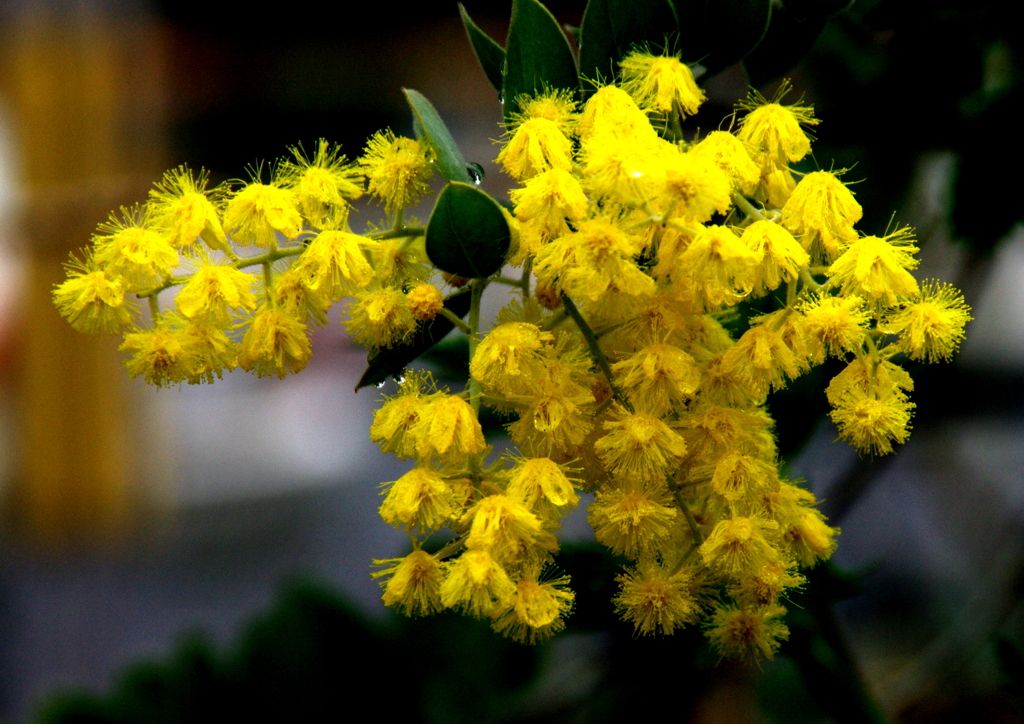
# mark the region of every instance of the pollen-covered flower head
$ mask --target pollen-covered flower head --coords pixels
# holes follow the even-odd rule
[[[844,294],[856,294],[870,302],[879,302],[888,306],[894,305],[898,302],[916,297],[920,293],[917,282],[908,270],[916,268],[920,262],[913,256],[918,250],[910,229],[904,228],[883,237],[867,236],[857,240],[829,268],[828,273],[834,282],[840,284]]]
[[[446,462],[457,463],[467,456],[483,452],[486,447],[481,426],[469,403],[457,396],[443,395],[430,401],[421,412],[417,428],[413,433],[416,440],[418,457],[425,460],[434,457],[439,457]]]
[[[920,285],[920,293],[918,297],[905,303],[902,307],[886,316],[878,328],[885,332],[899,335],[899,346],[912,360],[932,362],[950,359],[964,338],[964,328],[971,319],[970,310],[961,292],[950,285],[933,280],[927,280]]]
[[[407,532],[419,527],[426,530],[438,530],[457,510],[457,501],[453,490],[436,470],[424,467],[415,467],[391,484],[387,491],[387,495],[379,509],[379,513],[384,521],[396,527],[403,527]]]
[[[623,387],[638,409],[656,416],[666,415],[673,407],[682,406],[694,396],[700,384],[700,371],[692,356],[678,347],[662,343],[646,345],[636,353],[612,366],[612,370],[619,378]]]
[[[577,134],[584,145],[605,143],[612,139],[645,146],[657,143],[659,139],[647,116],[627,92],[614,85],[605,85],[598,88],[586,103],[577,125]]]
[[[502,393],[522,391],[534,383],[535,379],[542,376],[546,356],[545,351],[553,343],[554,336],[549,332],[544,332],[536,325],[523,322],[511,322],[494,327],[480,343],[470,365],[470,374],[481,383]]]
[[[634,559],[651,556],[661,548],[669,546],[679,518],[666,484],[656,479],[633,479],[616,481],[599,489],[588,511],[588,520],[594,530],[597,540],[617,553]]]
[[[797,307],[803,315],[802,324],[811,359],[821,363],[827,355],[840,356],[846,353],[855,353],[863,347],[871,317],[866,310],[863,299],[856,295],[833,296],[812,294]]]
[[[206,191],[208,176],[203,170],[196,175],[184,165],[167,172],[149,193],[148,207],[154,227],[162,230],[168,242],[176,249],[189,250],[200,237],[211,248],[225,251],[230,248],[220,219],[218,208],[223,202],[223,190]]]
[[[338,230],[326,230],[319,233],[309,244],[295,264],[296,268],[303,277],[307,286],[333,302],[361,291],[367,287],[375,275],[363,252],[364,247],[373,244],[367,238],[349,232]]]
[[[781,619],[787,611],[780,605],[771,605],[760,607],[739,607],[723,605],[717,608],[706,630],[706,634],[712,645],[723,658],[735,659],[751,664],[774,657],[782,641],[787,640],[790,632]]]
[[[642,635],[664,634],[671,635],[677,629],[696,622],[701,612],[701,596],[695,573],[692,568],[680,568],[676,570],[650,562],[646,562],[634,569],[628,569],[616,578],[621,590],[614,598],[616,609],[624,619],[634,624],[637,632]]]
[[[239,365],[247,371],[254,371],[260,376],[276,375],[281,380],[288,374],[298,372],[305,368],[312,353],[305,323],[271,307],[263,306],[254,316],[243,339],[239,354]]]
[[[435,613],[442,609],[440,589],[445,576],[444,563],[422,550],[415,550],[403,558],[380,560],[373,560],[375,566],[387,566],[383,570],[373,573],[373,578],[385,578],[380,582],[384,589],[382,599],[385,605],[400,609],[406,616],[427,615]]]
[[[208,321],[220,328],[227,328],[232,322],[230,309],[252,311],[256,306],[256,298],[252,291],[255,280],[253,276],[231,266],[213,263],[208,260],[203,260],[199,268],[181,290],[176,299],[177,308],[184,316],[190,319]]]
[[[146,208],[121,208],[119,214],[111,214],[109,221],[99,226],[98,232],[93,238],[92,261],[112,279],[121,279],[126,292],[142,292],[163,282],[179,262],[179,255],[163,235],[154,229]]]
[[[357,160],[368,180],[368,191],[383,202],[387,213],[391,214],[414,205],[429,189],[428,182],[433,172],[427,148],[417,140],[397,136],[389,129],[377,133],[369,140],[362,156]]]
[[[276,184],[264,184],[255,181],[246,185],[234,194],[228,203],[224,218],[224,227],[238,243],[267,248],[276,241],[276,234],[280,233],[287,239],[295,239],[302,230],[302,218],[297,208],[295,193]]]
[[[515,98],[518,109],[510,118],[509,131],[514,133],[521,124],[532,118],[539,118],[553,122],[565,136],[569,136],[573,133],[578,116],[576,103],[573,99],[571,92],[565,89],[553,89],[536,95],[525,95]]]
[[[623,476],[642,478],[656,478],[664,474],[670,466],[678,462],[686,453],[686,444],[682,437],[659,418],[643,413],[631,413],[620,409],[613,420],[604,423],[604,427],[608,432],[595,443],[594,449],[609,470]]]
[[[513,605],[517,587],[505,570],[486,549],[467,549],[458,559],[449,565],[447,576],[440,588],[441,602],[447,608],[459,608],[474,617],[487,616],[499,612]]]
[[[126,289],[121,279],[98,268],[90,254],[80,261],[72,257],[67,266],[68,278],[53,290],[53,299],[61,315],[66,318],[76,331],[92,334],[115,334],[132,325],[137,306],[133,300],[126,296]]]
[[[674,108],[687,115],[694,115],[706,98],[703,90],[698,87],[689,67],[674,56],[656,56],[645,52],[633,51],[620,62],[622,74],[622,89],[629,93],[641,108],[664,113],[671,112]]]
[[[543,117],[533,117],[525,120],[517,126],[496,158],[496,162],[500,164],[508,175],[519,181],[525,181],[539,174],[554,168],[570,171],[572,164],[572,144],[557,122]]]
[[[493,626],[494,630],[519,642],[532,644],[549,638],[565,627],[564,618],[572,610],[575,595],[569,587],[569,576],[563,576],[547,580],[527,576],[518,581],[514,602],[510,608],[496,617]]]
[[[792,234],[780,225],[768,220],[756,220],[745,229],[741,238],[743,242],[760,260],[754,275],[754,294],[761,295],[778,287],[784,282],[790,282],[798,277],[801,269],[810,265],[810,256],[794,238]]]
[[[353,163],[348,162],[337,146],[333,146],[325,139],[320,139],[312,156],[307,158],[300,146],[292,149],[294,160],[288,160],[281,166],[280,175],[283,183],[294,191],[298,208],[312,227],[319,229],[336,229],[343,225],[347,218],[349,210],[348,199],[357,199],[363,194],[362,175]]]
[[[733,134],[726,131],[713,131],[697,143],[688,153],[692,156],[710,161],[720,168],[728,176],[733,187],[743,193],[752,193],[760,178],[760,168],[751,158],[744,144]]]
[[[796,186],[782,210],[782,222],[790,231],[800,236],[801,245],[819,263],[831,263],[858,237],[852,226],[862,218],[862,209],[847,186],[840,181],[837,172],[816,171],[805,175]]]
[[[398,288],[390,286],[358,292],[348,306],[349,319],[345,324],[348,331],[361,345],[378,349],[405,343],[416,330],[416,320],[408,306],[406,295]]]
[[[810,106],[794,105],[783,105],[778,102],[789,90],[788,84],[783,84],[774,100],[770,102],[757,91],[753,91],[747,100],[739,104],[739,108],[749,111],[740,120],[740,129],[737,134],[738,138],[745,143],[755,161],[760,165],[763,174],[787,168],[790,164],[803,159],[810,151],[810,138],[803,127],[818,124]]]

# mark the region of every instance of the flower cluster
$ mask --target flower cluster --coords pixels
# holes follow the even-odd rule
[[[642,634],[671,633],[685,625],[700,624],[721,654],[748,660],[771,656],[788,633],[783,621],[785,593],[805,581],[799,571],[831,556],[838,533],[815,507],[814,494],[782,474],[766,397],[831,357],[847,363],[825,390],[839,434],[864,454],[886,454],[910,434],[912,379],[899,362],[947,360],[957,348],[971,314],[960,293],[949,285],[914,279],[916,245],[909,228],[874,237],[855,229],[863,211],[839,172],[792,170],[810,152],[813,111],[753,94],[737,108],[735,127],[685,142],[673,130],[705,100],[689,69],[677,59],[635,52],[622,61],[620,81],[596,88],[584,103],[559,90],[519,99],[497,160],[521,186],[512,192],[510,262],[522,275],[450,280],[450,296],[471,295],[468,322],[449,310],[420,242],[425,229],[403,223],[403,212],[425,193],[432,168],[429,146],[385,132],[375,136],[354,165],[323,142],[310,160],[300,154],[278,166],[271,182],[205,191],[203,180],[182,169],[167,174],[143,208],[126,211],[101,228],[91,251],[54,293],[56,304],[77,330],[124,333],[129,371],[159,385],[207,381],[234,367],[280,376],[301,370],[310,356],[309,325],[324,323],[329,305],[349,296],[347,328],[358,341],[375,350],[402,345],[439,314],[470,336],[470,376],[464,392],[439,391],[427,373],[409,373],[377,413],[369,434],[384,451],[414,462],[410,472],[385,485],[381,517],[410,535],[411,554],[378,562],[384,602],[413,616],[451,609],[490,619],[497,631],[528,643],[561,630],[575,600],[567,576],[552,572],[560,520],[579,504],[581,489],[595,493],[587,515],[598,541],[629,561],[613,605]],[[384,231],[356,235],[349,227],[349,201],[365,190],[382,200],[391,225]],[[492,457],[479,421],[483,405],[505,414],[516,451]],[[479,325],[480,295],[491,284],[508,284],[513,296],[487,332]],[[762,312],[730,331],[722,322],[737,316],[737,305],[757,299]],[[135,297],[150,300],[152,325],[136,329]],[[159,309],[157,294],[179,286],[174,309]],[[442,548],[428,552],[427,538],[441,529],[450,531]]]

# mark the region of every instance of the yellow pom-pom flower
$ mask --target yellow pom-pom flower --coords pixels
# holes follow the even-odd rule
[[[369,140],[363,154],[357,161],[368,179],[368,191],[382,201],[388,214],[393,214],[414,204],[429,190],[428,182],[433,172],[426,148],[417,140],[396,136],[390,129],[377,133]]]
[[[266,248],[275,243],[278,232],[287,239],[294,239],[300,234],[303,225],[301,216],[296,206],[294,192],[276,185],[253,182],[236,192],[227,205],[224,217],[224,226],[236,241],[242,244]]]
[[[961,292],[950,285],[929,279],[921,284],[919,296],[887,316],[879,326],[882,331],[899,335],[899,346],[912,360],[931,362],[949,360],[964,338],[964,328],[971,319],[970,308],[966,303]]]
[[[305,324],[289,315],[269,307],[264,307],[254,316],[242,341],[239,353],[239,365],[247,371],[255,371],[260,377],[274,375],[281,379],[290,373],[296,373],[304,369],[309,360],[312,351]]]
[[[289,160],[282,165],[280,173],[282,183],[293,190],[298,208],[312,227],[319,229],[336,229],[345,223],[349,212],[348,199],[357,199],[363,194],[362,175],[354,165],[348,162],[336,146],[332,147],[326,139],[320,139],[312,158],[307,158],[299,147],[292,149],[294,160]]]
[[[97,267],[90,255],[83,262],[74,259],[68,264],[69,278],[54,288],[53,299],[60,313],[76,331],[92,334],[115,334],[132,325],[137,306],[127,295],[121,278],[111,276]]]
[[[154,227],[162,230],[168,242],[176,249],[189,250],[200,237],[211,248],[223,251],[230,249],[219,215],[218,206],[222,203],[223,193],[219,190],[206,192],[207,174],[201,171],[197,177],[188,168],[181,166],[166,173],[150,192],[148,207]]]
[[[178,310],[186,317],[190,319],[207,321],[220,328],[227,328],[232,322],[230,309],[253,311],[256,306],[256,298],[252,291],[255,278],[251,275],[227,265],[204,263],[178,294],[176,301]]]
[[[374,565],[388,567],[371,575],[376,578],[386,578],[380,583],[384,588],[382,599],[387,606],[399,609],[407,616],[430,615],[443,609],[440,591],[445,575],[444,563],[422,550],[415,550],[403,558],[380,560],[373,560]]]
[[[668,56],[655,56],[648,53],[633,51],[620,62],[622,82],[621,88],[629,93],[641,108],[666,113],[676,108],[686,115],[694,115],[707,97],[697,85],[690,68],[676,57]]]
[[[628,569],[616,579],[620,585],[620,590],[613,599],[618,613],[626,620],[634,624],[637,632],[642,635],[664,634],[671,635],[679,628],[696,622],[701,612],[701,604],[695,579],[692,569],[684,568],[673,570],[651,563],[645,563],[635,569]]]

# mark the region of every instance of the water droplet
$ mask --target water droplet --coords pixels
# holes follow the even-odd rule
[[[400,385],[404,383],[406,379],[406,370],[404,369],[399,372],[392,377],[397,385]]]
[[[499,92],[498,97],[498,103],[504,105],[504,94]]]
[[[475,185],[480,185],[485,176],[485,172],[482,166],[475,162],[468,162],[466,165],[466,169],[471,179]]]
[[[386,381],[380,381],[374,385],[376,389],[380,389],[384,387],[386,383]]]

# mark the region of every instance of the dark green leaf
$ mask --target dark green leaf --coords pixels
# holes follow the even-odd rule
[[[435,154],[438,171],[445,180],[467,183],[472,181],[465,160],[458,149],[449,131],[433,106],[423,95],[413,89],[403,89],[414,116],[414,129],[432,148]]]
[[[472,185],[460,183],[449,183],[439,195],[427,226],[425,242],[427,254],[433,264],[442,270],[466,278],[487,277],[502,267],[510,244],[510,231],[505,217],[497,203],[484,192]]]
[[[744,60],[751,86],[760,88],[779,78],[791,70],[809,52],[825,25],[825,15],[804,19],[798,17],[784,7],[777,7],[774,11],[765,36],[761,42]]]
[[[619,62],[635,46],[646,47],[655,52],[665,50],[672,52],[677,41],[678,24],[675,10],[670,0],[590,0],[585,11],[581,29],[580,50],[580,76],[584,79],[610,81],[617,75]]]
[[[752,51],[761,41],[769,24],[771,13],[771,0],[675,0],[679,17],[680,43],[683,60],[689,63],[700,63],[712,74],[736,63]]]
[[[518,108],[517,98],[523,95],[533,95],[548,89],[564,89],[575,92],[578,86],[577,69],[569,43],[561,27],[551,13],[538,0],[514,0],[512,15],[506,47],[506,62],[502,93],[504,100],[506,122]]]
[[[389,348],[370,355],[367,367],[356,386],[356,391],[364,387],[383,383],[390,377],[398,375],[413,361],[440,341],[454,328],[454,324],[444,316],[438,315],[431,321],[421,324],[410,344]],[[461,293],[445,299],[444,307],[462,319],[468,312],[472,296],[468,293]]]
[[[472,20],[460,2],[459,7],[462,20],[475,54],[488,80],[498,93],[502,92],[503,72],[505,60],[505,50],[495,41],[480,29]]]

